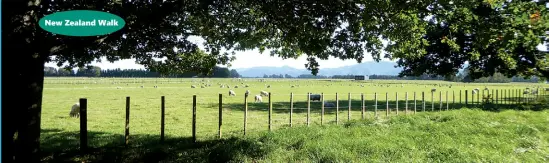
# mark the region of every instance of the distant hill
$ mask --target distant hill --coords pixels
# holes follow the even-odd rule
[[[320,68],[319,75],[331,76],[334,75],[345,75],[349,74],[358,75],[374,75],[372,74],[381,75],[397,75],[403,68],[395,68],[396,64],[395,62],[381,61],[379,62],[369,61],[358,64],[336,68]],[[275,74],[287,74],[295,77],[304,74],[310,74],[311,72],[305,69],[298,69],[287,66],[281,67],[254,67],[250,68],[236,69],[241,76],[246,77],[263,77],[264,74],[270,75]]]
[[[372,61],[368,61],[362,63],[353,65],[336,68],[320,68],[319,75],[329,76],[338,75],[346,75],[350,74],[357,75],[399,75],[397,74],[403,70],[399,67],[395,68],[397,64],[394,62],[384,61],[376,62]],[[246,77],[263,77],[264,74],[270,75],[275,74],[288,74],[294,77],[304,74],[311,74],[311,72],[305,69],[298,69],[287,66],[279,67],[256,67],[248,68],[236,69],[241,76]],[[468,64],[464,64],[464,68],[468,66]],[[460,69],[459,72],[461,72],[465,69]]]

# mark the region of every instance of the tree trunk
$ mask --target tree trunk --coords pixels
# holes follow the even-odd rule
[[[44,58],[38,55],[29,50],[25,50],[14,44],[9,43],[4,50],[18,52],[18,54],[5,54],[3,60],[11,62],[16,61],[20,64],[18,68],[14,68],[3,72],[3,77],[9,82],[3,82],[3,87],[12,90],[9,96],[5,96],[4,105],[11,108],[3,107],[3,115],[10,116],[10,122],[6,123],[5,118],[2,126],[8,129],[9,135],[5,137],[11,139],[8,148],[3,150],[5,153],[3,162],[19,162],[28,163],[40,161],[39,147],[40,143],[40,122],[44,75]]]

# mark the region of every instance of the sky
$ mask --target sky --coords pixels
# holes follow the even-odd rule
[[[289,66],[298,69],[305,69],[306,60],[306,56],[302,56],[297,59],[288,59],[284,60],[278,57],[271,57],[268,51],[265,51],[263,54],[259,53],[259,50],[252,50],[250,51],[237,51],[235,55],[236,59],[232,63],[231,69],[247,68],[263,66],[276,67]],[[101,59],[104,61],[100,63],[94,62],[90,63],[92,65],[100,67],[103,69],[114,69],[118,68],[123,69],[144,69],[143,65],[136,64],[134,59],[119,60],[113,63],[106,61],[106,59]],[[356,60],[342,60],[331,57],[327,60],[318,60],[319,64],[321,68],[333,68],[347,66],[357,64]],[[203,39],[196,37],[189,37],[188,40],[197,43],[201,48]],[[365,59],[364,57],[363,62],[373,60],[370,54],[365,54]],[[52,67],[57,67],[55,63],[47,63],[44,65]],[[547,50],[545,46],[539,44],[538,49],[543,50]],[[390,61],[385,59],[384,59],[386,61]]]
[[[235,69],[257,67],[261,66],[278,67],[287,66],[292,67],[298,69],[305,69],[304,63],[305,65],[307,63],[306,56],[302,56],[297,59],[283,59],[279,57],[271,57],[267,49],[263,54],[259,53],[259,50],[251,50],[249,51],[236,51],[235,55],[236,59],[231,63],[231,69]],[[131,59],[121,60],[111,63],[102,58],[103,62],[98,63],[96,62],[92,62],[91,65],[101,67],[101,69],[114,69],[118,68],[123,69],[144,69],[144,66],[135,63],[135,59]],[[327,60],[317,60],[322,68],[333,68],[340,67],[357,64],[357,60],[342,60],[331,57]],[[203,39],[196,37],[189,37],[188,40],[193,42],[203,49],[202,43]],[[365,54],[363,61],[371,61],[373,60],[370,54]],[[55,63],[46,63],[45,66],[53,67],[57,67]]]

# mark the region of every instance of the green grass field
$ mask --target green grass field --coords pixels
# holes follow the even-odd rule
[[[165,133],[170,147],[187,146],[186,141],[191,135],[192,109],[192,96],[197,94],[197,139],[208,147],[178,149],[184,153],[175,154],[168,151],[161,152],[170,160],[184,159],[209,160],[201,156],[217,147],[235,148],[234,153],[221,153],[220,159],[232,160],[295,161],[314,162],[323,161],[381,161],[414,162],[456,160],[460,162],[499,160],[505,162],[534,162],[549,158],[546,150],[527,150],[521,154],[510,155],[520,142],[537,143],[536,147],[547,149],[547,125],[549,114],[545,111],[506,111],[502,113],[482,111],[454,110],[465,106],[465,90],[469,91],[468,102],[479,102],[471,97],[470,91],[475,88],[495,90],[514,90],[506,93],[504,104],[493,106],[499,110],[525,108],[523,104],[516,104],[517,90],[545,85],[528,83],[490,84],[469,84],[434,81],[409,81],[373,80],[367,81],[266,79],[264,83],[256,79],[187,79],[53,78],[46,78],[45,82],[42,117],[42,150],[49,154],[44,160],[51,160],[85,158],[65,154],[78,148],[79,119],[69,117],[70,106],[82,98],[88,98],[88,125],[90,146],[96,148],[124,145],[125,105],[126,96],[131,96],[130,143],[137,147],[147,147],[158,142],[160,138],[161,96],[165,96]],[[311,128],[305,128],[307,113],[307,92],[324,93],[326,101],[334,102],[338,92],[339,106],[339,123],[348,122],[349,96],[351,92],[351,120],[361,120],[361,93],[364,94],[366,110],[364,117],[368,120],[356,122],[346,128],[341,125],[320,126],[321,102],[311,102],[310,117]],[[223,137],[242,137],[244,120],[244,90],[250,90],[253,96],[263,90],[270,92],[273,108],[272,123],[275,133],[265,133],[268,128],[268,97],[263,97],[263,103],[253,103],[253,97],[248,97],[247,138],[216,140],[218,129],[218,94],[223,93]],[[140,152],[121,150],[128,153],[117,153],[97,158],[95,154],[90,160],[109,160],[108,156],[114,155],[112,159],[123,161],[138,162],[156,158],[143,151],[140,156],[131,155]],[[324,124],[332,124],[336,119],[336,108],[325,108]],[[409,115],[414,108],[413,96],[416,92],[417,115],[405,116],[405,94],[408,93]],[[293,122],[295,129],[278,129],[287,127],[290,121],[290,93],[294,94]],[[288,150],[283,147],[296,140],[304,140],[304,148]],[[450,117],[452,123],[437,123],[431,117]],[[516,131],[521,126],[533,134],[524,137]],[[377,93],[377,120],[373,122],[375,103],[373,93]],[[431,112],[431,88],[437,88],[433,98],[435,112]],[[503,128],[480,126],[481,121],[488,124],[499,123]],[[387,92],[391,119],[385,118]],[[426,112],[422,110],[421,91],[425,92]],[[239,88],[220,88],[219,84],[239,85]],[[248,148],[259,151],[258,155],[246,155]],[[446,109],[446,97],[448,97],[450,111],[436,112]],[[211,84],[210,88],[200,88],[202,82]],[[236,92],[237,96],[227,96],[230,89]],[[442,95],[443,104],[441,109],[438,96]],[[462,90],[461,104],[459,104],[459,94]],[[126,159],[118,158],[126,155],[131,158]],[[311,136],[320,140],[306,139]],[[261,147],[252,147],[262,142]],[[396,96],[397,92],[399,101],[397,106]],[[481,107],[477,104],[467,107]],[[492,142],[485,142],[501,136]],[[246,83],[250,88],[242,88]],[[398,107],[400,116],[396,116]],[[190,88],[195,84],[198,88]],[[454,143],[452,136],[456,136]]]

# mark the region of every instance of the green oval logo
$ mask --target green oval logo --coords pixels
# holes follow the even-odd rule
[[[39,26],[46,31],[56,34],[70,36],[96,36],[109,34],[117,31],[121,29],[125,26],[125,21],[120,17],[116,15],[106,12],[90,10],[70,10],[72,11],[67,11],[52,13],[54,14],[47,15],[39,20]]]

